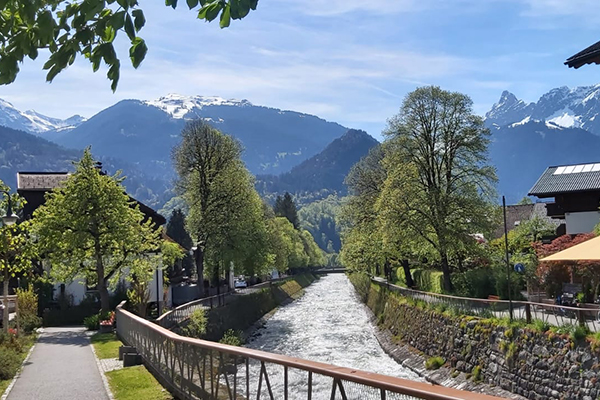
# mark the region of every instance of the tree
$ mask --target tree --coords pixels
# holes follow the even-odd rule
[[[340,227],[337,221],[341,203],[340,199],[336,195],[331,195],[325,199],[313,202],[302,207],[298,212],[298,216],[300,223],[300,227],[309,231],[320,248],[327,253],[338,253],[341,247],[340,232]]]
[[[398,221],[413,237],[418,238],[435,253],[444,273],[445,290],[452,291],[449,260],[452,255],[458,255],[473,242],[473,234],[488,232],[492,227],[491,202],[494,197],[495,169],[487,164],[487,148],[490,134],[480,117],[473,114],[471,99],[466,95],[444,91],[434,86],[419,88],[407,95],[398,114],[390,119],[386,133],[390,140],[390,150],[386,152],[388,175],[386,185],[393,188],[396,211],[399,217]],[[390,175],[391,168],[398,173]]]
[[[19,224],[0,227],[0,275],[3,281],[3,302],[5,306],[3,314],[3,329],[7,331],[9,322],[8,299],[9,280],[17,274],[27,271],[31,266],[31,261],[35,256],[35,249],[29,237],[29,233],[30,221],[25,221]],[[4,190],[8,191],[8,187],[0,181],[0,187]],[[18,195],[12,195],[14,200],[18,200]]]
[[[46,1],[40,0],[4,0],[0,4],[0,84],[9,84],[15,80],[19,72],[19,64],[27,57],[33,60],[37,58],[40,50],[49,50],[50,55],[43,68],[48,71],[46,78],[49,83],[60,72],[73,63],[78,55],[83,56],[91,63],[94,72],[98,70],[102,61],[108,66],[107,77],[111,82],[112,91],[116,90],[120,71],[120,60],[115,49],[116,39],[122,31],[130,42],[129,57],[133,66],[137,68],[144,59],[148,50],[144,39],[138,36],[146,21],[138,0],[93,0],[77,1],[55,0]],[[197,17],[202,20],[211,21],[220,16],[220,27],[229,27],[231,19],[242,19],[252,10],[256,9],[258,0],[187,0],[188,9],[197,11]],[[178,0],[166,0],[165,5],[176,9]]]
[[[160,261],[158,252],[161,246],[160,229],[139,210],[139,206],[129,198],[121,184],[123,179],[118,173],[113,176],[104,174],[98,169],[89,149],[85,149],[82,159],[76,164],[76,171],[66,179],[65,184],[46,195],[46,203],[35,211],[32,230],[36,234],[40,254],[51,262],[51,274],[58,282],[69,282],[77,279],[84,280],[97,287],[100,297],[102,312],[109,312],[109,300],[108,287],[115,285],[120,279],[135,276],[147,278],[147,274],[140,272],[149,268],[152,272]]]
[[[218,278],[220,274],[232,261],[242,268],[246,266],[254,270],[264,266],[262,260],[267,256],[263,253],[266,231],[263,219],[263,204],[253,185],[253,179],[241,161],[241,145],[232,137],[221,132],[200,120],[188,122],[182,131],[182,140],[180,145],[174,148],[173,159],[179,178],[177,185],[189,207],[189,213],[186,219],[187,229],[196,245],[195,258],[198,275],[201,281],[204,275],[205,261],[210,261],[211,274],[213,278]],[[204,286],[199,284],[202,296]]]
[[[299,229],[299,222],[296,205],[290,193],[286,192],[283,197],[278,195],[275,202],[274,209],[275,215],[287,218],[291,222],[295,229]]]
[[[172,212],[166,227],[166,234],[177,243],[185,249],[190,250],[194,246],[191,238],[185,227],[185,216],[181,208],[175,208]],[[193,260],[187,253],[183,259],[184,267],[188,273],[188,275],[191,275],[191,268],[193,265]]]

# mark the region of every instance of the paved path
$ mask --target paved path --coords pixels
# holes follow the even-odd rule
[[[109,400],[85,329],[81,327],[62,328],[45,328],[34,348],[33,352],[24,367],[9,395],[7,400],[64,400],[68,399]]]

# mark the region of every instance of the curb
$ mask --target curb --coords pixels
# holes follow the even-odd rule
[[[29,359],[31,355],[37,344],[37,341],[43,332],[44,331],[42,331],[30,349],[28,353],[15,376],[13,378],[9,385],[4,392],[0,398],[0,400],[6,400],[11,391],[20,375],[24,365]]]
[[[88,339],[90,343],[90,347],[94,356],[95,362],[102,379],[103,384],[108,397],[111,400],[115,400],[115,399],[108,383],[108,381],[104,371],[101,365],[98,357],[96,353],[93,345],[91,342],[91,335],[88,334]],[[1,400],[5,400],[3,397]]]

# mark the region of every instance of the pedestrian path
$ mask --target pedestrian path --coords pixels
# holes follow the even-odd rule
[[[86,330],[82,327],[61,327],[59,328],[45,328],[8,396],[7,400],[63,400],[68,399],[109,400],[91,346]]]

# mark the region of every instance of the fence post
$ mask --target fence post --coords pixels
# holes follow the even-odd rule
[[[531,305],[528,303],[525,304],[526,319],[526,323],[529,324],[532,322],[531,309]]]
[[[584,315],[583,310],[578,310],[576,311],[577,315],[577,318],[580,326],[585,326],[585,319]]]
[[[213,307],[213,300],[212,295],[210,298],[209,296],[210,303],[209,301],[210,307],[211,310]]]

